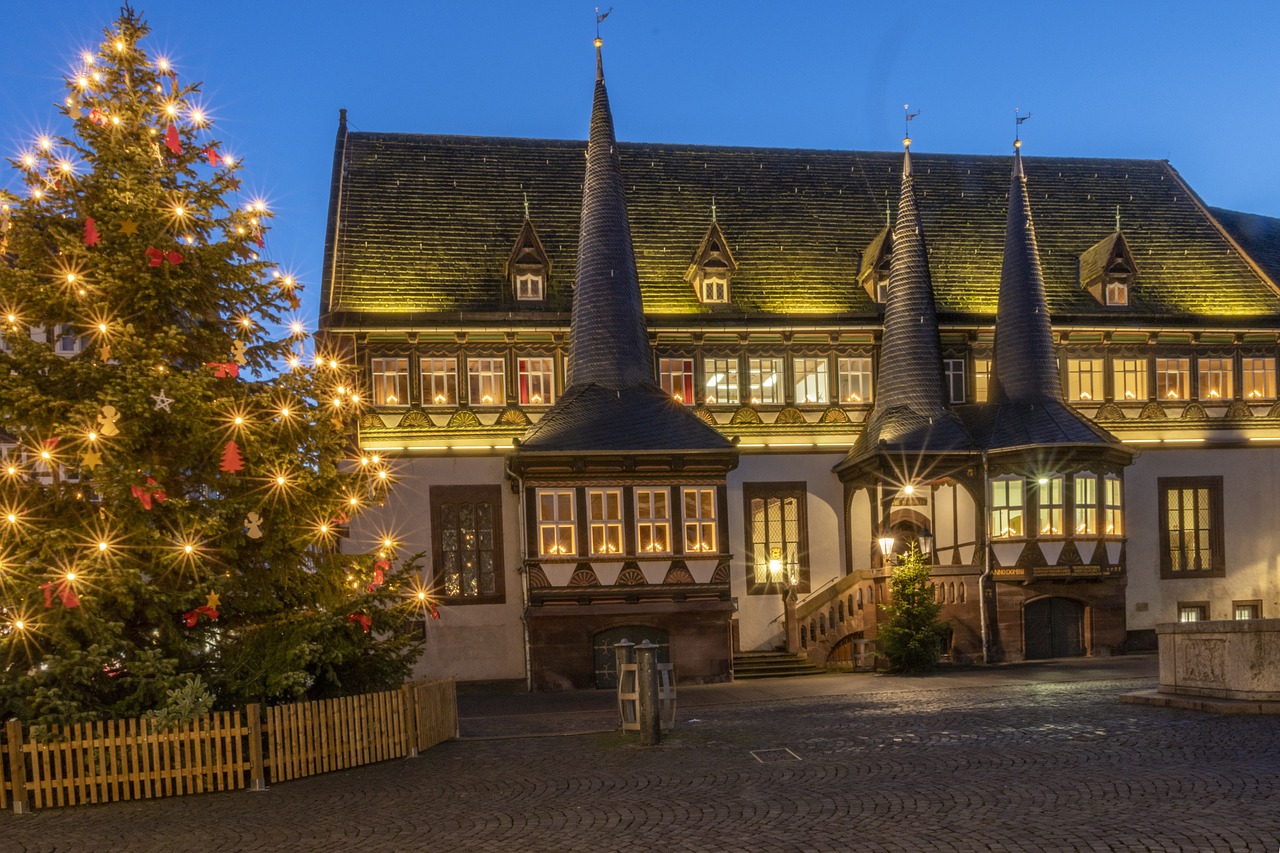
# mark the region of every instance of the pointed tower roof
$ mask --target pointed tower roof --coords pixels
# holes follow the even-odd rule
[[[836,469],[844,468],[878,451],[919,452],[952,452],[969,450],[972,443],[966,431],[947,409],[937,317],[924,236],[915,196],[909,137],[904,140],[904,159],[897,221],[892,232],[892,253],[874,405],[866,426],[846,459]]]
[[[653,371],[616,147],[614,128],[602,67],[601,42],[596,40],[597,69],[582,199],[576,278],[571,321],[572,361],[567,385],[593,383],[616,390],[652,380]]]
[[[991,389],[991,401],[1050,399],[1062,400],[1063,396],[1053,345],[1052,331],[1037,243],[1020,150],[1020,142],[1015,142],[1004,251],[995,328],[994,361]]]
[[[944,412],[946,401],[942,373],[941,351],[933,291],[925,242],[915,196],[909,141],[904,139],[904,159],[897,221],[893,230],[893,250],[881,348],[875,410],[906,406],[918,415],[936,416]]]
[[[609,103],[602,70],[601,39],[595,39],[597,70],[581,211],[576,279],[570,330],[571,363],[565,393],[525,435],[519,444],[518,455],[633,451],[712,452],[737,461],[732,442],[676,401],[656,385],[636,270]]]

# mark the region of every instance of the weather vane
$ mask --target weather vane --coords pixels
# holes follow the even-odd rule
[[[595,7],[596,19],[596,39],[600,41],[600,23],[606,19],[613,10],[611,7],[601,15],[599,7]]]
[[[1020,109],[1015,107],[1015,146],[1020,145],[1020,125],[1027,120],[1031,118],[1032,114],[1029,112],[1025,115],[1019,115]]]
[[[716,200],[714,194],[711,198],[711,218],[714,223],[717,218]]]
[[[904,122],[904,140],[910,140],[910,122],[915,118],[919,116],[921,112],[919,109],[914,113],[910,113],[908,104],[903,105],[905,121]]]

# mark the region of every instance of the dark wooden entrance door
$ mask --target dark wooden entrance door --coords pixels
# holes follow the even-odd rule
[[[617,685],[616,651],[612,646],[624,639],[636,644],[646,640],[658,646],[657,658],[659,663],[670,663],[670,650],[668,633],[661,629],[645,626],[623,626],[599,632],[593,638],[594,678],[597,689],[614,689]]]
[[[1084,608],[1080,603],[1066,598],[1051,597],[1037,600],[1026,605],[1024,609],[1024,646],[1026,659],[1039,659],[1085,655],[1084,634]]]

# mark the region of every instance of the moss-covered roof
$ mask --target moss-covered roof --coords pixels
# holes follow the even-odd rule
[[[457,312],[567,313],[572,302],[585,142],[350,132],[345,141],[339,194],[330,228],[332,267],[326,271],[323,308],[350,323]],[[619,154],[645,311],[651,316],[790,314],[875,319],[878,309],[856,283],[861,254],[883,228],[885,201],[898,193],[901,158],[897,153],[796,150],[623,143]],[[1050,312],[1122,323],[1128,318],[1258,316],[1280,312],[1280,298],[1239,253],[1173,169],[1165,161],[1027,157],[1025,163]],[[995,313],[1004,238],[1010,163],[1008,156],[931,155],[913,152],[917,196],[938,306],[942,316]],[[1079,286],[1079,256],[1113,231],[1119,205],[1126,238],[1141,272],[1126,309],[1101,306]],[[706,230],[713,196],[719,222],[738,266],[731,283],[732,308],[701,306],[684,274]],[[535,309],[515,305],[503,268],[523,222],[526,194],[531,215],[554,266],[545,303]]]

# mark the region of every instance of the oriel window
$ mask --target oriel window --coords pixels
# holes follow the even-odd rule
[[[1108,476],[1103,479],[1104,487],[1104,511],[1105,535],[1117,537],[1125,535],[1122,487],[1122,482],[1118,477]]]
[[[1065,496],[1064,492],[1065,480],[1060,476],[1039,477],[1037,484],[1037,496],[1039,508],[1039,536],[1044,537],[1056,537],[1064,535]]]
[[[1024,536],[1024,484],[1022,479],[1007,479],[991,481],[991,534],[993,538],[1020,538]]]
[[[1075,532],[1077,536],[1096,536],[1098,531],[1098,511],[1097,476],[1089,474],[1077,474],[1074,478],[1074,494]]]
[[[588,520],[590,537],[590,555],[619,555],[623,552],[622,529],[622,506],[621,491],[617,489],[587,489]]]
[[[684,536],[684,550],[686,554],[695,555],[699,553],[717,553],[716,490],[712,488],[683,488],[682,492]]]
[[[644,489],[636,488],[635,493],[635,504],[637,531],[637,545],[639,554],[667,554],[671,552],[670,533],[670,491],[666,489]]]

